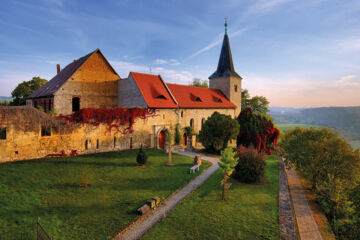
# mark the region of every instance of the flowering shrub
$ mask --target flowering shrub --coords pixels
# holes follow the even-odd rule
[[[271,120],[267,119],[265,116],[261,115],[253,114],[252,108],[247,108],[242,111],[238,117],[238,121],[240,125],[240,131],[237,138],[237,146],[242,145],[246,147],[252,145],[256,148],[258,152],[265,152],[271,155],[273,147],[276,147],[278,139],[280,135],[280,131],[276,128],[274,126]]]
[[[101,124],[107,124],[110,132],[114,127],[117,131],[121,131],[120,128],[125,125],[129,126],[123,130],[122,129],[123,134],[129,133],[133,133],[133,124],[135,123],[135,119],[139,118],[144,120],[148,118],[146,117],[152,116],[156,113],[155,109],[129,108],[123,108],[120,107],[116,108],[85,108],[73,113],[69,115],[59,116],[58,119],[64,119],[67,123],[72,122],[80,123],[85,124],[90,124],[94,126],[98,126]]]

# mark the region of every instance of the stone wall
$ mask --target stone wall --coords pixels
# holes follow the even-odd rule
[[[209,80],[209,87],[213,89],[220,89],[229,100],[237,106],[236,112],[236,116],[240,115],[241,109],[241,96],[242,82],[242,78],[234,77],[228,76],[230,77],[226,77],[214,78]]]
[[[3,124],[0,127],[7,127],[6,140],[0,140],[0,162],[40,158],[44,157],[49,154],[55,154],[60,153],[63,149],[68,154],[73,150],[77,150],[79,154],[84,154],[108,151],[114,151],[135,148],[140,148],[141,144],[147,148],[159,148],[159,133],[163,130],[174,132],[176,124],[180,124],[181,133],[183,136],[183,128],[190,125],[190,119],[194,118],[194,129],[196,134],[200,131],[202,118],[206,120],[214,111],[229,115],[234,116],[234,109],[160,109],[155,115],[144,120],[139,118],[135,120],[134,127],[134,132],[130,134],[122,134],[113,130],[110,132],[107,125],[101,125],[97,127],[90,125],[80,125],[75,129],[69,133],[58,133],[52,132],[51,136],[41,136],[41,127],[39,123],[33,122],[27,124],[38,124],[38,130],[25,132],[19,130],[14,126],[15,122]],[[195,135],[192,143],[195,143]]]
[[[118,103],[118,95],[117,91],[118,85],[118,81],[120,78],[113,70],[106,60],[99,52],[95,52],[70,78],[54,95],[54,106],[58,115],[61,114],[66,115],[72,113],[72,101],[73,97],[80,97],[80,108],[88,108],[90,107],[95,108],[116,107]]]

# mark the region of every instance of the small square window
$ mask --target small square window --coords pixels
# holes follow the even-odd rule
[[[237,92],[238,90],[238,86],[236,84],[234,87],[234,91]]]
[[[6,129],[7,131],[6,127],[4,128],[0,128],[0,140],[6,140],[6,136],[7,138],[6,133]]]
[[[41,136],[51,136],[51,127],[43,126],[41,128]]]

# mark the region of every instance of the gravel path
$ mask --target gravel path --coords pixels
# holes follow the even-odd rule
[[[284,163],[279,155],[278,159],[279,161],[279,186],[280,184],[279,193],[279,213],[280,235],[281,240],[296,240],[297,236],[296,233],[295,218],[293,215],[293,210],[291,202],[287,180],[287,176],[286,176]]]
[[[178,204],[207,180],[219,167],[217,163],[219,161],[217,157],[207,156],[200,154],[202,160],[210,161],[213,165],[203,172],[184,187],[177,191],[162,202],[158,208],[152,211],[147,215],[139,219],[133,224],[117,235],[113,240],[132,240],[139,239],[167,214]],[[186,152],[176,152],[179,154],[185,155],[191,157],[195,157],[197,153],[185,151]]]

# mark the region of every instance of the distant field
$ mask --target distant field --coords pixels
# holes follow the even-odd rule
[[[296,127],[306,128],[307,129],[312,127],[316,128],[320,128],[322,126],[316,125],[306,124],[288,123],[290,124],[277,124],[275,125],[279,127],[281,131],[286,131],[292,129]]]
[[[353,149],[360,149],[360,140],[356,140],[354,141],[350,141],[349,143]]]

